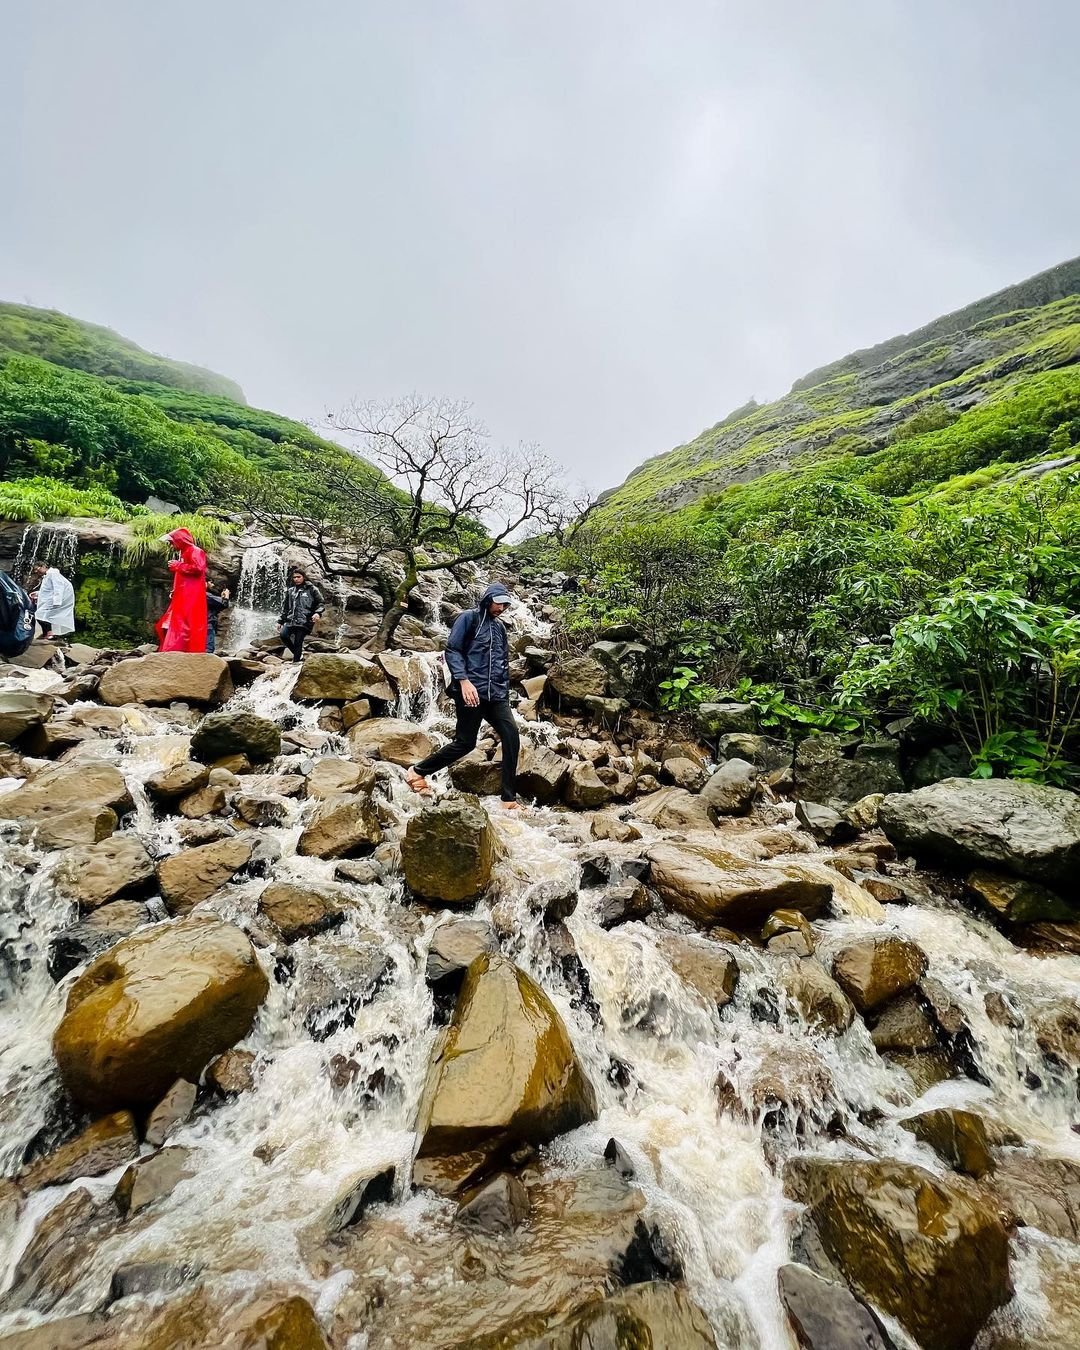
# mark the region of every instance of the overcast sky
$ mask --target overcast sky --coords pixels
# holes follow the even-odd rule
[[[641,460],[692,437],[750,396],[775,397],[810,367],[891,335],[1080,252],[1080,2],[1056,0],[395,0],[0,0],[4,74],[0,86],[0,297],[52,307],[113,327],[150,349],[209,366],[241,382],[251,403],[310,420],[353,396],[390,397],[415,390],[471,399],[499,440],[537,442],[593,488],[613,485]]]

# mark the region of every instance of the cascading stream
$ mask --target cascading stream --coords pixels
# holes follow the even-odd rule
[[[226,634],[228,651],[237,652],[273,634],[287,585],[286,562],[275,544],[268,544],[245,549],[241,561],[241,569],[235,597],[229,613]]]
[[[896,1124],[918,1100],[905,1074],[879,1058],[860,1019],[839,1037],[817,1033],[781,998],[779,1026],[754,1015],[774,980],[761,952],[739,947],[740,985],[724,1011],[705,1005],[678,976],[658,939],[664,931],[693,932],[684,919],[600,927],[597,892],[582,888],[567,926],[588,976],[594,1012],[555,955],[541,913],[546,898],[576,887],[590,817],[535,807],[510,816],[487,802],[504,850],[491,897],[475,913],[496,917],[506,953],[540,983],[560,1013],[598,1096],[599,1119],[554,1142],[546,1162],[570,1178],[600,1166],[608,1139],[616,1136],[631,1156],[647,1210],[681,1258],[689,1291],[713,1324],[718,1346],[752,1350],[790,1350],[792,1343],[776,1292],[776,1272],[787,1260],[795,1207],[784,1198],[775,1158],[805,1146],[843,1158],[863,1147],[944,1174],[942,1160]],[[336,884],[354,907],[343,927],[291,944],[292,978],[282,983],[256,907],[266,877],[254,876],[223,888],[203,905],[253,932],[271,989],[245,1047],[257,1056],[256,1086],[178,1128],[168,1144],[191,1150],[192,1174],[162,1200],[78,1255],[67,1290],[44,1315],[51,1318],[92,1308],[107,1296],[111,1273],[123,1264],[164,1261],[199,1268],[210,1287],[234,1294],[277,1282],[305,1291],[325,1324],[362,1297],[366,1279],[347,1263],[334,1267],[318,1244],[327,1213],[350,1182],[392,1166],[406,1177],[415,1143],[413,1124],[436,1030],[432,995],[424,978],[427,945],[443,914],[409,903],[395,874],[366,884],[334,881],[335,863],[299,856],[295,845],[311,803],[287,798],[281,823],[261,830],[277,881]],[[1054,1154],[1080,1158],[1075,1085],[1049,1077],[1030,1028],[1048,1000],[1080,1000],[1080,959],[1042,960],[1016,948],[987,925],[942,900],[931,905],[887,906],[883,926],[848,917],[820,924],[822,954],[864,933],[890,931],[915,939],[970,1024],[985,1085],[968,1078],[937,1084],[917,1105],[973,1105]],[[47,971],[48,943],[75,913],[49,881],[59,855],[38,852],[6,827],[0,839],[0,1155],[9,1174],[61,1103],[49,1045],[73,974],[55,986]],[[348,1349],[457,1345],[483,1292],[472,1272],[446,1264],[451,1205],[426,1192],[408,1196],[399,1182],[397,1198],[380,1220],[388,1254],[377,1266],[383,1298]],[[104,757],[122,770],[136,805],[130,825],[157,858],[181,847],[176,828],[156,819],[143,786],[149,776],[184,757],[189,724],[183,712],[130,710],[123,736],[80,747],[87,760]],[[296,670],[284,667],[236,693],[229,707],[260,713],[322,745],[285,745],[297,762],[346,752],[342,741],[318,733],[319,710],[290,701]],[[37,1224],[77,1186],[105,1197],[123,1169],[34,1193],[0,1251],[4,1290]],[[437,658],[407,656],[396,714],[431,730],[445,727]],[[717,1077],[738,1083],[769,1063],[783,1076],[791,1106],[773,1121],[745,1094],[746,1118],[718,1110]],[[344,1018],[311,1010],[311,991],[345,982],[359,959],[379,962],[378,991]],[[282,561],[269,553],[246,564],[236,612],[264,613]],[[1027,1242],[1018,1265],[1018,1308],[1036,1307],[1043,1259]],[[421,806],[390,768],[383,779],[387,810],[400,821]],[[1024,1014],[1024,1031],[990,1021],[984,1001],[996,991]],[[37,1323],[43,1313],[21,1308],[0,1313],[0,1333]],[[523,721],[522,736],[544,743],[550,728]],[[779,824],[790,818],[786,805],[766,808]],[[546,637],[544,625],[530,619],[529,636]]]

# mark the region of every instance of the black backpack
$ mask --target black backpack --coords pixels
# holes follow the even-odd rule
[[[26,591],[5,572],[0,571],[0,656],[15,657],[24,653],[33,639],[35,630],[33,605]]]

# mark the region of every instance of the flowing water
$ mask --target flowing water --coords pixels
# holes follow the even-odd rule
[[[879,1059],[859,1018],[841,1037],[819,1035],[780,996],[777,1023],[755,1017],[763,999],[775,993],[775,969],[760,951],[739,947],[740,986],[724,1011],[705,1006],[675,974],[659,943],[656,920],[605,930],[597,924],[597,891],[582,890],[568,926],[588,975],[592,1000],[584,999],[552,951],[549,931],[538,919],[545,899],[576,885],[589,818],[544,808],[503,814],[492,800],[490,811],[504,847],[491,902],[477,906],[478,917],[497,909],[506,952],[541,983],[561,1014],[598,1096],[600,1119],[556,1141],[545,1163],[555,1176],[577,1177],[599,1167],[608,1138],[617,1137],[631,1156],[648,1211],[681,1259],[690,1291],[712,1322],[719,1346],[742,1350],[792,1350],[776,1293],[776,1270],[787,1261],[795,1207],[784,1199],[776,1159],[801,1147],[848,1157],[863,1150],[944,1172],[939,1158],[897,1125],[904,1116],[933,1105],[971,1105],[1054,1154],[1080,1158],[1075,1082],[1051,1072],[1031,1029],[1049,1006],[1080,1000],[1080,960],[1034,958],[945,899],[885,910],[884,928],[915,938],[971,1027],[980,1082],[967,1078],[939,1083],[919,1099],[906,1073]],[[256,1087],[197,1116],[169,1139],[193,1151],[194,1174],[164,1199],[75,1255],[63,1293],[44,1316],[56,1317],[99,1305],[117,1266],[161,1260],[201,1268],[210,1287],[230,1297],[272,1283],[304,1291],[328,1327],[366,1308],[367,1327],[338,1341],[352,1350],[455,1345],[492,1280],[452,1258],[449,1202],[403,1189],[379,1220],[385,1245],[367,1264],[330,1258],[318,1242],[330,1210],[349,1183],[391,1166],[406,1177],[416,1141],[412,1127],[435,1033],[433,1000],[424,977],[426,947],[441,916],[410,906],[393,874],[384,882],[345,885],[356,911],[345,927],[292,945],[295,974],[282,984],[269,945],[260,948],[271,991],[245,1046],[257,1055]],[[77,916],[49,880],[57,857],[16,842],[10,828],[0,840],[0,1151],[8,1174],[62,1106],[49,1043],[73,975],[54,986],[45,966],[50,938]],[[149,775],[186,754],[183,713],[131,711],[124,735],[82,748],[121,767],[137,805],[129,824],[159,857],[180,847],[175,828],[156,819],[142,787]],[[290,702],[294,670],[285,668],[238,692],[230,706],[251,709],[298,733],[317,733],[318,710]],[[121,1172],[44,1190],[32,1195],[13,1231],[0,1235],[0,1289],[8,1289],[17,1260],[42,1218],[77,1185],[105,1197]],[[297,856],[296,843],[309,803],[289,799],[283,823],[265,831],[277,880],[332,882],[335,864]],[[377,953],[383,970],[374,997],[354,1001],[350,1019],[311,1010],[312,988],[347,988],[357,952]],[[1076,1261],[1029,1238],[1015,1245],[1018,1313],[1037,1317],[1047,1260]],[[396,712],[445,731],[434,659],[409,657],[417,678]],[[258,933],[257,900],[266,879],[253,877],[219,891],[205,906]],[[821,953],[879,926],[864,918],[842,918],[821,925]],[[783,1079],[788,1107],[770,1116],[755,1101],[755,1082],[767,1072]],[[401,823],[418,805],[394,770],[383,779],[387,810]],[[1025,1030],[1012,1030],[989,1019],[984,996],[995,992],[1021,1015]],[[497,1275],[508,1301],[538,1276],[507,1261]],[[715,1084],[722,1073],[747,1105],[746,1118],[719,1111]],[[0,1315],[0,1331],[36,1323],[44,1314],[17,1308]],[[300,747],[300,760],[345,751],[332,736],[316,752]],[[364,1303],[375,1266],[380,1300]],[[783,825],[790,810],[774,804],[767,812]],[[743,836],[733,823],[727,843],[738,852]],[[609,846],[616,857],[642,846]],[[547,732],[523,722],[526,737]]]
[[[30,578],[33,567],[39,563],[57,567],[66,575],[71,576],[76,566],[79,548],[78,535],[74,529],[52,524],[34,524],[25,526],[13,566],[13,575],[20,584],[26,585]]]
[[[236,653],[259,640],[273,635],[286,590],[286,564],[276,544],[267,544],[246,549],[242,555],[240,575],[233,603],[227,613],[226,650]]]

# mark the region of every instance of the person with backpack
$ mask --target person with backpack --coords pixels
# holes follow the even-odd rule
[[[6,572],[0,571],[0,656],[13,660],[25,652],[33,640],[35,633],[34,607],[28,593]]]
[[[510,705],[509,643],[506,628],[498,619],[512,601],[504,585],[496,583],[486,588],[476,609],[464,611],[456,620],[448,638],[444,658],[452,679],[450,690],[458,717],[453,741],[407,770],[406,783],[418,795],[431,796],[427,776],[451,765],[475,748],[481,723],[486,720],[495,731],[502,745],[501,797],[504,805],[511,810],[517,806],[516,781],[520,742]]]
[[[230,597],[230,592],[228,588],[218,589],[207,581],[206,596],[208,614],[207,627],[206,652],[215,653],[218,622],[222,611],[229,607]]]
[[[74,605],[75,595],[72,582],[57,569],[40,562],[32,569],[32,578],[37,588],[29,594],[35,605],[35,616],[44,639],[58,638],[69,635],[75,631]]]
[[[278,632],[294,663],[302,660],[303,645],[306,638],[312,631],[322,613],[324,605],[322,596],[316,587],[307,579],[306,574],[300,567],[293,567],[291,571],[279,617]]]

